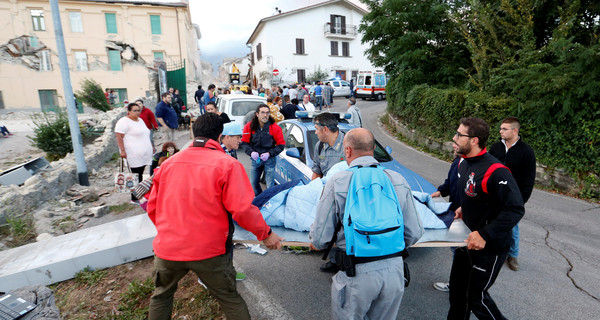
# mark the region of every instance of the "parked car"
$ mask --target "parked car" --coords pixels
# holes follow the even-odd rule
[[[319,113],[307,112],[297,112],[298,119],[285,120],[277,123],[282,129],[286,145],[284,150],[276,157],[275,178],[275,183],[280,184],[297,179],[300,179],[307,183],[311,180],[312,175],[313,157],[315,152],[314,148],[318,140],[312,120]],[[376,146],[374,155],[383,167],[399,172],[407,181],[413,191],[419,191],[431,193],[436,192],[437,188],[423,178],[393,159],[390,147],[382,147],[379,142],[375,141]],[[347,120],[340,119],[339,128],[344,133],[356,127],[347,123]],[[348,114],[339,114],[343,117]]]
[[[217,96],[216,105],[219,111],[227,114],[231,120],[231,121],[239,124],[244,127],[244,117],[251,112],[255,112],[258,105],[261,104],[266,104],[266,98],[253,95],[231,94],[225,94]]]

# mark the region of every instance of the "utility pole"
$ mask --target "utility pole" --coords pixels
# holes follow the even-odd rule
[[[60,68],[64,90],[64,95],[67,106],[67,111],[73,149],[76,160],[76,164],[79,184],[83,186],[90,186],[83,150],[82,138],[77,117],[77,112],[71,82],[62,28],[58,3],[58,0],[50,0],[53,21],[59,59]]]

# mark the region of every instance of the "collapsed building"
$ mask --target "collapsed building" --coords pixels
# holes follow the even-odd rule
[[[88,78],[115,92],[117,103],[140,97],[157,98],[159,94],[159,67],[165,70],[181,69],[178,79],[183,78],[180,92],[185,93],[185,81],[196,81],[200,79],[202,65],[200,60],[198,42],[200,35],[199,27],[191,22],[188,1],[172,2],[128,0],[124,1],[79,0],[75,1],[59,1],[62,26],[73,91],[79,91],[81,80]],[[0,1],[0,20],[3,25],[0,29],[0,109],[32,109],[50,111],[66,105],[65,101],[50,5],[47,1],[27,0]]]

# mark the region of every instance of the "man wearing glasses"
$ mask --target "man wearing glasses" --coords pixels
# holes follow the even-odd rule
[[[459,190],[462,213],[462,219],[472,232],[468,236],[465,241],[467,245],[456,250],[453,261],[450,278],[450,307],[447,319],[468,319],[471,311],[480,319],[505,319],[487,291],[493,285],[507,256],[511,241],[511,231],[524,214],[523,201],[516,182],[509,170],[494,157],[486,151],[485,147],[489,134],[489,125],[481,118],[462,118],[453,139],[455,152],[464,159],[459,165],[457,186]]]
[[[500,126],[500,132],[501,140],[492,145],[489,152],[509,168],[517,183],[524,203],[526,203],[531,195],[535,183],[536,167],[536,159],[533,149],[522,140],[519,135],[520,123],[516,117],[507,117],[502,122]],[[519,252],[519,226],[517,223],[512,230],[512,239],[507,261],[509,268],[514,271],[518,271],[519,267],[517,259]]]
[[[285,144],[281,128],[277,125],[275,120],[271,116],[269,106],[265,104],[261,104],[257,107],[254,118],[244,126],[242,138],[242,146],[245,152],[252,160],[250,173],[252,186],[257,197],[262,191],[260,184],[260,176],[264,170],[267,189],[274,185],[275,157],[284,150]]]

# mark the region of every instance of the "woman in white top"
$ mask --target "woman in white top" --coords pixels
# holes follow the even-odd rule
[[[146,165],[151,165],[152,161],[153,149],[150,138],[150,132],[143,120],[139,118],[141,107],[135,103],[131,103],[127,105],[128,115],[118,120],[115,127],[116,138],[120,153],[121,158],[127,159],[128,164],[133,173],[138,173],[138,179],[140,183],[143,178],[143,173]],[[137,200],[132,194],[132,201]]]

